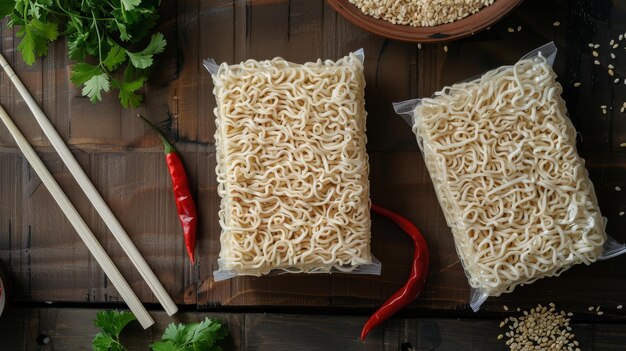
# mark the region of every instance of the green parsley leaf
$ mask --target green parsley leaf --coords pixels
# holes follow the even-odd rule
[[[20,29],[16,34],[19,37],[23,37],[18,47],[18,49],[21,53],[24,60],[28,65],[32,65],[35,60],[35,56],[42,56],[47,54],[48,50],[48,41],[56,40],[58,36],[58,28],[56,23],[48,22],[43,22],[37,19],[33,19]]]
[[[50,41],[53,41],[57,39],[59,34],[58,27],[57,23],[52,22],[42,21],[38,19],[32,19],[29,24],[32,30],[36,32],[40,36]]]
[[[0,0],[0,17],[4,17],[10,15],[15,7],[17,1],[13,0]]]
[[[73,83],[78,86],[82,85],[94,76],[99,75],[104,73],[98,66],[94,66],[86,63],[78,63],[73,66],[70,78]]]
[[[221,322],[205,318],[205,320],[199,323],[183,324],[177,324],[171,323],[166,329],[162,337],[162,341],[156,343],[151,345],[152,351],[168,351],[172,350],[187,351],[213,351],[222,350],[215,344],[224,338],[228,335],[227,329],[223,326]]]
[[[119,65],[126,61],[127,56],[125,50],[117,44],[113,44],[108,52],[107,57],[101,62],[108,70],[113,71],[119,67]]]
[[[99,332],[94,338],[92,341],[92,347],[93,351],[109,351],[111,345],[115,343],[115,342],[111,336],[103,332]]]
[[[131,51],[126,51],[134,67],[144,69],[152,65],[153,61],[153,55],[163,52],[166,45],[166,41],[162,33],[157,33],[151,37],[150,42],[146,48],[139,52],[135,53],[129,52]]]
[[[126,11],[129,11],[134,9],[135,7],[140,5],[141,1],[142,0],[121,0],[122,5]]]
[[[116,80],[115,79],[112,83],[113,88],[119,89],[119,93],[118,96],[121,102],[122,106],[126,108],[131,107],[138,107],[142,100],[142,96],[134,92],[142,87],[146,79],[147,78],[141,78],[134,81],[128,82]]]
[[[98,312],[94,321],[94,325],[101,328],[103,332],[111,336],[117,340],[119,337],[119,335],[128,323],[136,319],[132,313],[123,311],[101,311]],[[108,78],[107,80],[107,87],[108,85]],[[94,76],[95,78],[100,76]]]
[[[173,343],[174,342],[169,341],[160,341],[150,345],[151,349],[154,351],[176,351],[180,349]]]

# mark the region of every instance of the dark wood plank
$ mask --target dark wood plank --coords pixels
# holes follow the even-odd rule
[[[145,331],[135,322],[130,324],[122,334],[121,340],[129,351],[146,350],[149,344],[159,339],[166,326],[171,322],[180,323],[197,322],[207,317],[224,321],[229,328],[230,334],[222,345],[228,350],[256,351],[307,350],[440,350],[444,351],[469,350],[498,350],[507,349],[504,340],[498,340],[497,336],[505,331],[499,327],[500,319],[494,319],[394,318],[372,331],[364,343],[357,339],[366,316],[350,316],[270,314],[238,314],[182,312],[170,318],[162,312],[152,312],[156,325]],[[4,347],[13,351],[30,350],[91,350],[91,341],[98,329],[91,324],[98,310],[92,309],[41,308],[8,310],[0,319],[0,338]],[[575,340],[579,341],[581,350],[622,350],[626,340],[626,324],[601,324],[584,322],[574,316],[572,326]],[[44,337],[49,338],[44,346],[41,342]],[[512,312],[506,316],[519,314]]]

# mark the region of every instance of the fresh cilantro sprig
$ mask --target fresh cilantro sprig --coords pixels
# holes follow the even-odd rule
[[[102,330],[97,334],[92,341],[92,347],[94,351],[124,351],[126,350],[120,342],[119,337],[121,332],[126,326],[130,322],[136,319],[134,315],[130,312],[108,311],[98,311],[94,324]]]
[[[228,335],[228,331],[220,322],[205,318],[205,320],[199,323],[183,324],[177,324],[172,323],[166,328],[161,341],[152,344],[150,348],[154,351],[220,351],[223,349],[215,344],[219,341],[223,339]]]
[[[217,342],[225,338],[228,334],[227,328],[219,321],[206,318],[203,321],[198,323],[180,324],[170,323],[163,333],[161,340],[150,345],[151,351],[220,351],[223,349],[217,345]],[[119,338],[121,332],[129,322],[136,320],[132,313],[128,312],[110,311],[102,311],[97,313],[94,324],[102,330],[96,335],[92,341],[92,349],[95,351],[126,351]]]
[[[10,16],[9,25],[20,27],[16,33],[20,41],[17,48],[26,64],[32,65],[38,57],[45,56],[48,52],[48,44],[64,34],[67,38],[69,57],[77,63],[72,66],[71,81],[81,89],[83,94],[94,103],[102,100],[102,94],[116,88],[121,104],[125,107],[138,107],[143,99],[137,92],[144,86],[154,62],[154,56],[164,51],[167,42],[162,33],[153,34],[147,44],[143,47],[139,44],[145,42],[158,17],[157,12],[160,0],[0,0],[0,17]]]

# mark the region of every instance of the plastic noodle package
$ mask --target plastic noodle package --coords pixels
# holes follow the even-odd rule
[[[556,276],[575,265],[612,257],[626,252],[625,247],[607,236],[593,186],[588,176],[584,161],[577,153],[575,129],[568,117],[565,103],[561,97],[562,89],[551,66],[556,55],[556,45],[549,43],[529,53],[512,66],[504,66],[485,73],[477,79],[455,84],[435,93],[433,97],[395,103],[394,108],[412,126],[447,222],[451,229],[457,251],[472,289],[471,306],[475,312],[487,298],[512,291],[516,286],[529,284],[543,277]]]
[[[221,197],[219,217],[222,230],[219,269],[213,273],[216,281],[240,275],[257,276],[282,273],[316,273],[345,272],[365,274],[380,274],[381,265],[370,253],[370,230],[369,167],[366,149],[366,114],[364,103],[363,51],[360,50],[336,61],[325,60],[297,65],[280,58],[264,61],[248,60],[237,65],[217,64],[212,60],[205,60],[205,66],[212,75],[217,106],[214,112],[216,117],[216,145],[218,192]]]

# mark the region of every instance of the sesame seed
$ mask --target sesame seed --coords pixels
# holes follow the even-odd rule
[[[612,39],[609,43],[609,45],[614,45],[615,41],[613,40]]]
[[[607,107],[607,105],[601,105],[600,108],[602,109],[606,109]]]
[[[444,48],[444,52],[448,52],[448,46],[446,45],[445,44],[443,50]]]
[[[594,44],[593,48],[595,48],[596,49],[600,47],[600,44]]]
[[[614,81],[615,84],[619,83],[620,79],[618,78],[617,77]]]
[[[418,49],[422,49],[422,44],[420,43],[417,44]]]
[[[503,305],[503,307],[504,311],[508,311],[509,309],[507,305]]]
[[[617,56],[613,53],[610,54],[610,55],[612,59],[615,59],[616,57]]]
[[[598,315],[600,316],[604,314],[604,312],[602,311],[598,311],[597,314]]]
[[[504,335],[503,337],[503,334],[499,334],[497,338],[499,340],[503,339]]]
[[[612,48],[615,49],[619,47],[619,43],[618,45],[617,43],[613,45]]]
[[[515,29],[511,27],[509,27],[508,30],[509,33],[511,33],[515,32]]]
[[[567,315],[568,317],[572,317],[573,315],[573,313],[572,312],[568,312]]]
[[[594,50],[593,52],[592,50],[592,54],[594,57],[598,57],[599,55],[599,53],[598,52]]]
[[[617,192],[621,191],[621,188],[619,186],[615,186],[615,191],[619,191]]]
[[[614,72],[611,68],[610,70],[609,68],[608,73],[610,76],[614,76]]]
[[[609,64],[608,67],[610,69],[614,69],[614,66],[611,64]]]
[[[600,306],[597,306],[595,310],[596,312],[600,310]]]
[[[621,304],[617,306],[617,309],[622,309],[623,307]]]
[[[593,48],[594,46],[594,44],[593,43],[589,43],[588,46],[589,48]]]
[[[522,26],[518,26],[517,29],[518,33],[519,32],[522,30]]]
[[[577,82],[572,85],[575,87],[580,87],[581,85],[581,83],[579,82]]]
[[[617,214],[620,216],[624,216],[625,212],[623,211],[622,211]],[[626,147],[626,143],[625,143],[621,145],[624,145],[622,146],[620,147]],[[621,308],[622,305],[619,305],[618,308],[618,309],[622,309]]]
[[[588,311],[593,311],[594,309],[593,305],[592,307],[591,305],[589,308],[588,306]]]
[[[560,26],[560,22],[559,21],[555,21],[554,23],[553,21],[553,26],[557,27]]]
[[[594,60],[594,64],[596,65],[600,65],[600,62],[598,60]]]

